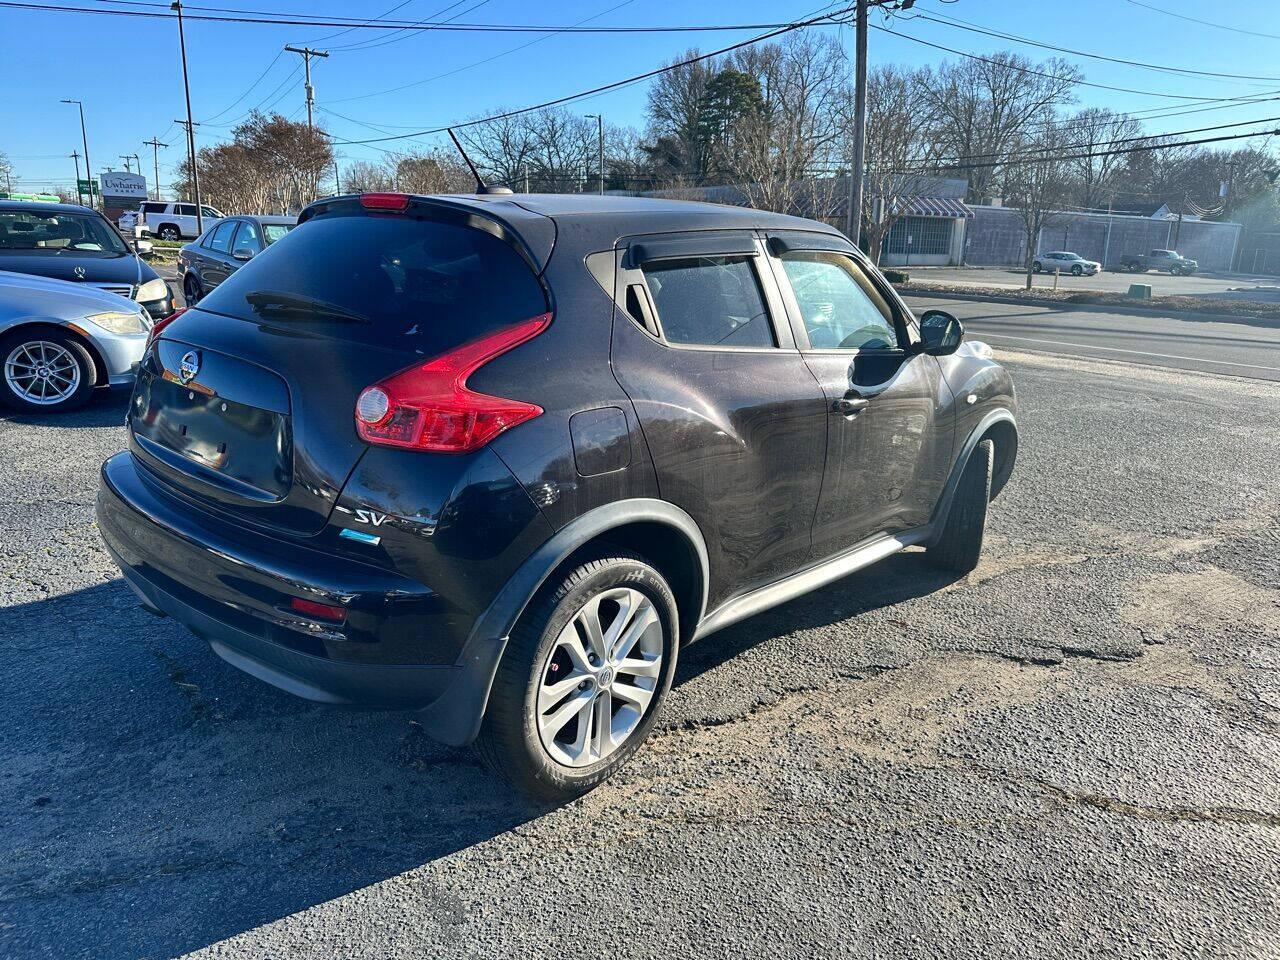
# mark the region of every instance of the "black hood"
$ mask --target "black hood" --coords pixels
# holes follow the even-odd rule
[[[0,270],[30,274],[74,282],[84,282],[96,284],[113,283],[140,285],[158,277],[153,268],[133,255],[110,257],[77,256],[72,253],[39,253],[25,254],[15,251],[0,253]],[[83,275],[76,274],[77,267],[83,269]]]

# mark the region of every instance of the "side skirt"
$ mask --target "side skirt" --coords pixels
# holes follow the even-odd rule
[[[824,586],[877,562],[907,547],[927,542],[933,534],[933,524],[895,534],[874,536],[843,552],[805,568],[790,576],[729,599],[703,618],[692,639],[697,640],[732,624]]]

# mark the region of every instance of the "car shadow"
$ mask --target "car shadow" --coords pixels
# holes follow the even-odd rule
[[[123,424],[132,388],[124,387],[100,388],[94,392],[85,406],[77,410],[61,413],[23,414],[0,407],[0,418],[27,425],[69,428],[102,427]]]
[[[147,616],[120,579],[71,593],[7,608],[0,624],[0,726],[8,735],[0,746],[0,803],[5,811],[0,877],[0,954],[9,957],[173,956],[188,952],[393,878],[504,834],[550,810],[516,797],[474,760],[469,750],[444,747],[428,740],[411,713],[343,710],[302,701],[266,686],[219,661],[204,643],[171,620]],[[752,647],[791,631],[828,624],[937,590],[952,581],[907,553],[698,642],[682,655],[676,683],[686,683]],[[465,921],[461,899],[428,878],[415,887],[445,929]]]

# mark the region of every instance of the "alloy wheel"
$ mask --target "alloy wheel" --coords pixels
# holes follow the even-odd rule
[[[588,600],[574,615],[556,639],[540,671],[535,707],[537,728],[543,748],[559,764],[581,768],[606,758],[624,745],[639,726],[657,690],[663,665],[664,633],[662,622],[650,598],[636,589],[622,587],[606,590]]]
[[[29,403],[45,406],[64,402],[75,394],[80,385],[81,369],[74,355],[62,345],[47,341],[33,341],[19,344],[8,354],[4,366],[4,376],[7,385],[16,396]]]

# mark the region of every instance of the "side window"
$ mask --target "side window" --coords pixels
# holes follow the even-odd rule
[[[256,224],[248,220],[240,221],[240,225],[232,246],[232,251],[240,249],[248,249],[256,253],[261,251],[262,244]]]
[[[793,291],[812,348],[857,350],[876,349],[896,349],[899,345],[891,307],[852,258],[838,253],[820,252],[797,252],[784,255],[782,262]]]
[[[645,265],[643,271],[664,338],[674,344],[736,347],[775,347],[776,342],[751,257],[736,255],[653,261]]]
[[[227,220],[219,223],[213,232],[208,245],[211,250],[229,254],[232,235],[235,231],[236,221]]]
[[[184,216],[196,216],[196,209],[194,205],[188,204],[176,204],[174,211],[175,215]]]

